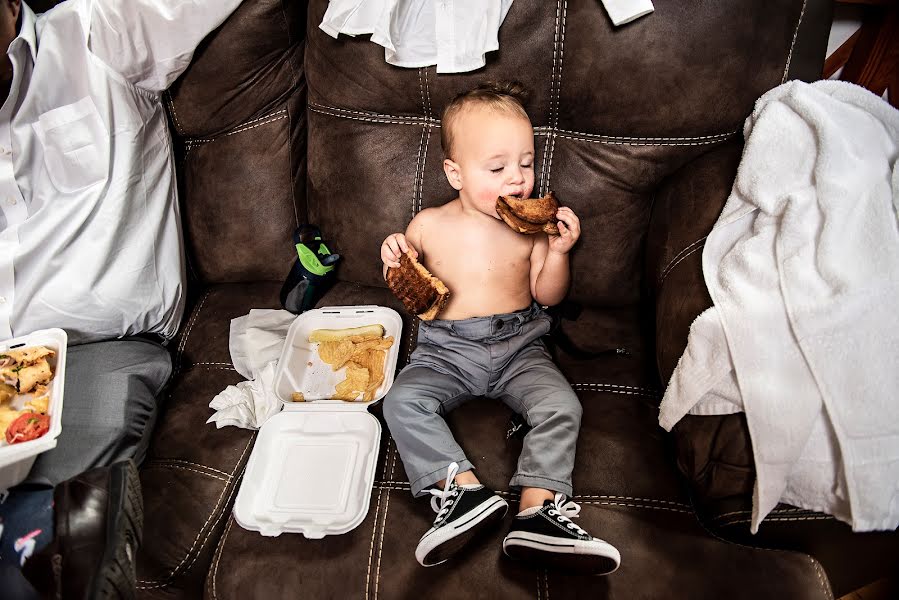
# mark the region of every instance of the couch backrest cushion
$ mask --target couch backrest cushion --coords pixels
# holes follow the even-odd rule
[[[383,48],[362,37],[333,39],[318,29],[328,1],[310,1],[305,62],[309,91],[308,203],[310,218],[336,240],[346,259],[340,270],[341,279],[381,286],[379,243],[389,232],[402,231],[417,212],[455,197],[444,177],[439,139],[441,112],[454,95],[486,79],[519,79],[532,93],[527,108],[536,129],[536,192],[552,191],[579,214],[584,234],[572,257],[574,273],[571,298],[585,304],[626,305],[639,299],[643,246],[654,190],[660,181],[686,162],[739,133],[756,97],[795,74],[793,57],[822,55],[825,48],[796,45],[797,33],[812,18],[820,28],[827,17],[826,0],[779,0],[761,3],[742,0],[656,0],[655,13],[617,29],[612,25],[598,0],[516,0],[500,30],[500,51],[489,54],[487,67],[473,73],[437,76],[434,68],[406,69],[386,65]]]
[[[189,68],[167,93],[166,99],[175,137],[181,142],[179,181],[189,262],[192,273],[205,282],[223,282],[284,279],[296,255],[289,241],[298,224],[305,221],[305,83],[302,70],[306,9],[304,1],[248,0],[242,3],[222,26],[205,39],[196,52]]]

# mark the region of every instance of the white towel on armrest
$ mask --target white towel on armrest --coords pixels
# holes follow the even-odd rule
[[[892,530],[899,525],[899,344],[899,231],[894,204],[899,180],[895,170],[899,153],[899,112],[865,89],[843,82],[823,81],[812,84],[789,82],[760,97],[744,128],[746,144],[734,187],[703,251],[703,273],[715,306],[698,317],[691,328],[687,346],[660,407],[660,424],[669,429],[686,413],[716,414],[742,407],[746,414],[756,465],[752,531],[779,501],[832,514],[859,530]]]

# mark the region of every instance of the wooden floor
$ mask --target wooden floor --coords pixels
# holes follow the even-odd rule
[[[899,597],[899,580],[893,578],[891,579],[882,579],[843,596],[838,600],[894,600]]]

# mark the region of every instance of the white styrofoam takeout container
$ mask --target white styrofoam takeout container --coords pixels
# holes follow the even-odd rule
[[[381,433],[380,422],[367,411],[368,406],[384,397],[393,383],[402,331],[402,320],[395,310],[378,306],[349,306],[315,309],[299,315],[289,329],[276,371],[274,383],[275,393],[282,401],[282,411],[270,418],[260,429],[235,501],[233,513],[238,525],[266,536],[277,536],[284,532],[299,533],[310,539],[345,533],[360,525],[368,511]],[[385,377],[372,402],[348,402],[327,399],[335,393],[335,385],[345,378],[345,370],[334,371],[318,357],[317,344],[308,342],[308,335],[315,329],[343,329],[380,323],[394,342],[386,356]],[[306,402],[292,402],[291,395],[296,391],[303,392]]]
[[[48,386],[50,426],[49,432],[36,439],[11,445],[7,444],[4,438],[0,440],[0,492],[12,487],[25,479],[38,455],[55,447],[62,428],[61,420],[64,394],[67,335],[63,329],[54,328],[36,331],[28,335],[10,339],[0,342],[0,352],[23,347],[44,346],[54,351],[56,355],[48,359],[54,375]],[[21,410],[26,402],[33,398],[32,394],[19,394],[12,400],[11,406],[17,410]]]

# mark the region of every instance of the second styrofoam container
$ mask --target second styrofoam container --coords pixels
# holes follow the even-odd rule
[[[67,334],[63,329],[54,328],[36,331],[30,334],[6,340],[0,342],[0,353],[6,350],[34,346],[44,346],[54,351],[55,355],[48,360],[54,374],[48,386],[49,402],[50,428],[48,432],[36,439],[11,445],[6,444],[5,440],[0,441],[0,492],[16,485],[26,478],[38,455],[56,447],[58,437],[62,429],[61,419],[64,399]],[[28,397],[20,394],[13,402],[13,408],[21,410]]]

